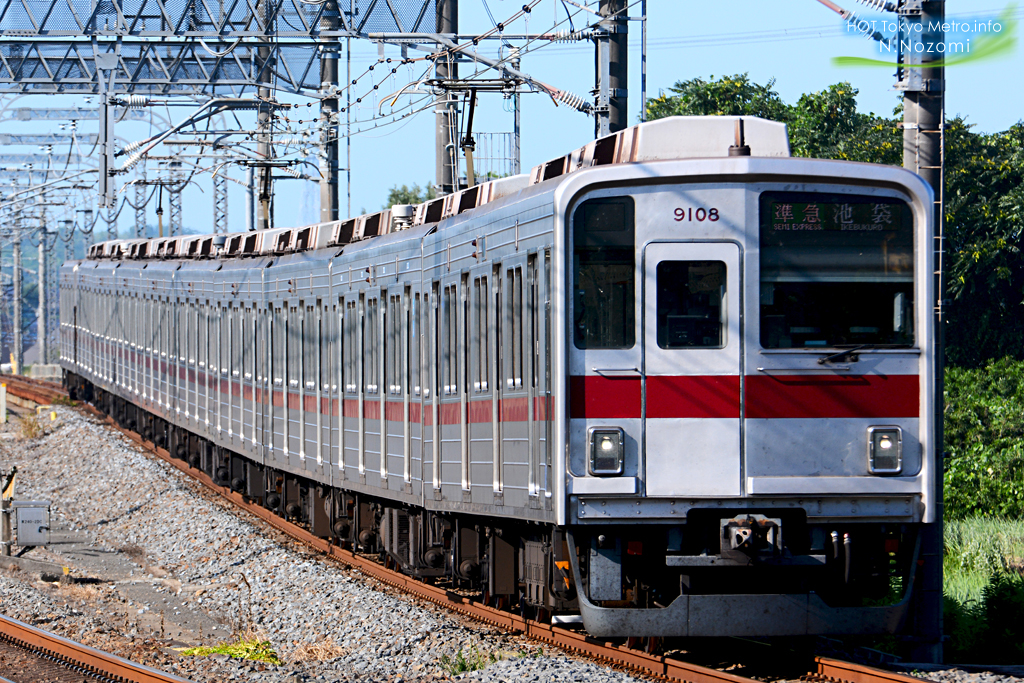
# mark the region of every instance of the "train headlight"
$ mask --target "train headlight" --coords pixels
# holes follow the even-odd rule
[[[619,475],[623,473],[624,451],[624,431],[620,428],[601,428],[590,428],[590,451],[589,466],[590,474],[597,475]]]
[[[890,474],[902,472],[902,429],[894,426],[873,426],[868,428],[868,452],[870,472],[874,474]]]

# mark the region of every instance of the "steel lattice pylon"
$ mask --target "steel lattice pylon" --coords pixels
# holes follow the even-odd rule
[[[0,47],[0,92],[99,92],[99,77],[114,76],[106,94],[125,93],[237,94],[273,78],[279,87],[293,92],[320,88],[320,57],[324,39],[365,38],[371,33],[433,33],[436,29],[436,0],[349,0],[339,13],[337,3],[308,3],[291,0],[256,0],[252,2],[212,3],[201,0],[170,2],[163,0],[137,0],[129,4],[121,0],[53,0],[38,2],[0,0],[0,35],[10,36]]]
[[[213,177],[213,223],[214,233],[228,233],[228,206],[227,183],[226,178],[220,173],[216,173]]]
[[[135,185],[134,212],[135,210],[135,237],[140,238],[145,236],[146,230],[146,173],[145,165],[143,162],[138,168],[138,181]]]
[[[182,231],[182,217],[181,196],[180,192],[172,191],[169,194],[169,235],[172,236],[180,235]]]

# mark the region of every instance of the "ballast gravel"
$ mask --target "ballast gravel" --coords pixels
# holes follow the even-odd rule
[[[256,681],[274,683],[305,681],[431,681],[435,680],[628,682],[640,679],[487,627],[400,593],[361,574],[322,559],[227,504],[97,419],[69,407],[55,406],[56,421],[45,415],[35,418],[47,433],[30,439],[16,422],[0,427],[0,472],[18,466],[16,499],[52,500],[53,527],[72,537],[88,538],[87,547],[54,545],[25,555],[71,567],[71,577],[88,572],[79,566],[108,552],[129,571],[93,584],[42,583],[37,574],[0,560],[0,611],[9,616],[197,681]],[[276,665],[222,656],[181,656],[180,648],[231,642],[240,634],[268,640],[284,664]],[[477,671],[459,672],[459,661],[487,665]]]

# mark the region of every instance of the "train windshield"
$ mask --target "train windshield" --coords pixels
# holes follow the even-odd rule
[[[858,195],[815,193],[765,192],[760,197],[760,332],[762,348],[842,347],[859,345],[899,347],[913,345],[914,247],[913,218],[907,203],[895,198]]]
[[[627,349],[635,346],[635,283],[634,205],[631,197],[589,199],[575,211],[573,225],[574,242],[573,285],[575,293],[574,310],[574,342],[577,349]]]

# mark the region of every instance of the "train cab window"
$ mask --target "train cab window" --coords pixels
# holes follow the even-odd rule
[[[726,312],[725,308],[726,264],[719,261],[661,261],[657,266],[657,342],[659,347],[665,349],[698,348],[721,348],[725,346]]]
[[[821,193],[765,192],[760,197],[760,335],[763,348],[799,348],[859,346],[897,347],[914,345],[913,312],[914,282],[914,226],[910,207],[901,199],[877,196]]]
[[[635,270],[634,203],[631,197],[589,199],[576,209],[573,221],[573,236],[574,344],[578,349],[631,349],[635,343]]]

